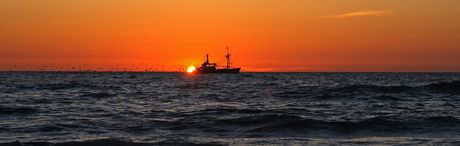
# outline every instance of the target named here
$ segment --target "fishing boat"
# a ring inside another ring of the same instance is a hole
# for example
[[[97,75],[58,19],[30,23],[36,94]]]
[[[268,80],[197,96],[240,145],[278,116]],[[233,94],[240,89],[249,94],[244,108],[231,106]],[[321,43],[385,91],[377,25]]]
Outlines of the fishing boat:
[[[215,63],[210,63],[208,57],[210,55],[206,54],[206,62],[205,62],[200,66],[202,67],[198,67],[191,73],[205,73],[203,74],[210,73],[239,73],[239,72],[241,68],[233,68],[231,67],[230,58],[231,54],[229,54],[228,50],[228,46],[227,49],[227,55],[225,56],[227,59],[227,64],[225,68],[217,68],[218,65]]]

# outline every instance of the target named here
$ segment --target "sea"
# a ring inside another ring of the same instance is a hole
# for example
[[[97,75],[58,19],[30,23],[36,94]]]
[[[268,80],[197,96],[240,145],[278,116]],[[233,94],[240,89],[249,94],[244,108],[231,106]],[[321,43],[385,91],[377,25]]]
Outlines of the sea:
[[[192,74],[176,72],[16,72],[0,72],[0,145],[460,145],[460,73],[267,73],[256,73],[244,72],[237,74]]]

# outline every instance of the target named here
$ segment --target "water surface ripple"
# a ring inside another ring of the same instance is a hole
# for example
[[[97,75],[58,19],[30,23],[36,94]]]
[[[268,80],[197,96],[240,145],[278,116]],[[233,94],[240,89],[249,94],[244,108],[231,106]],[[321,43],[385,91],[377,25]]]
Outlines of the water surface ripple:
[[[373,145],[428,144],[460,144],[460,73],[255,73],[221,74],[149,73],[108,72],[0,72],[0,143],[14,145],[18,144],[35,145],[72,144],[97,145],[115,144],[122,145],[187,145],[192,144],[231,145],[251,144],[260,145],[272,144],[289,145],[333,144],[344,145],[367,144]]]

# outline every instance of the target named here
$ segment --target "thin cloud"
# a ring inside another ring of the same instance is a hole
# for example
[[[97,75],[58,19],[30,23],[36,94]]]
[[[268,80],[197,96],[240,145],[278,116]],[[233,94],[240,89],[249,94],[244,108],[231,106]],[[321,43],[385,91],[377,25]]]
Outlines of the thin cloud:
[[[382,11],[365,11],[353,12],[342,14],[336,15],[324,16],[320,16],[316,18],[345,18],[349,17],[366,16],[382,16],[394,14],[392,10],[384,10]]]

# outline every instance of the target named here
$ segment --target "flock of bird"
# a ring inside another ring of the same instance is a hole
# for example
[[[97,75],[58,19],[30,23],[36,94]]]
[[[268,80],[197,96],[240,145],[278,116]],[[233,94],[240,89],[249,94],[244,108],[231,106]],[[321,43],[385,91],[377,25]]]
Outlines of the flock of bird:
[[[131,64],[105,65],[104,67],[100,66],[95,66],[88,64],[70,66],[68,65],[57,65],[53,64],[49,65],[20,67],[17,65],[13,65],[15,66],[9,68],[9,71],[55,71],[78,72],[186,72],[189,67],[196,66],[196,64],[189,63],[184,65],[176,65],[168,61],[160,61],[156,63],[151,63]],[[224,59],[217,62],[217,63],[224,62]],[[247,53],[242,57],[244,57],[249,53]]]
[[[104,67],[99,66],[95,66],[88,64],[79,65],[75,66],[68,66],[64,65],[60,66],[55,64],[39,66],[34,66],[20,67],[16,65],[8,69],[11,71],[49,71],[82,72],[185,72],[189,67],[194,65],[190,63],[185,65],[174,65],[173,63],[165,62],[160,61],[154,65],[150,64],[142,63],[140,65],[132,64],[128,64],[108,65]]]

